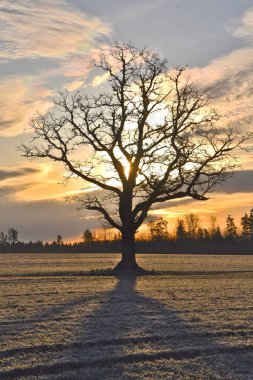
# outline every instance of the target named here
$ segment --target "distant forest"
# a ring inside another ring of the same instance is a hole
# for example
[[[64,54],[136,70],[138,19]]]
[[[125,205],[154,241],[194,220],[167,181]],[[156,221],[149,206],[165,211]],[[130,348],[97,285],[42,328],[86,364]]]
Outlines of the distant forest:
[[[139,253],[182,253],[215,254],[253,254],[253,209],[241,218],[240,229],[236,226],[234,219],[231,215],[227,216],[225,228],[223,232],[217,222],[216,217],[211,216],[209,227],[202,227],[200,224],[200,218],[193,213],[186,215],[184,219],[178,219],[174,233],[169,233],[168,228],[168,223],[164,218],[160,217],[146,224],[146,229],[139,232],[136,239],[136,251]],[[40,241],[31,242],[25,242],[19,241],[19,236],[18,231],[14,228],[9,228],[7,233],[0,232],[0,253],[117,253],[121,251],[121,239],[120,234],[112,229],[103,229],[92,231],[86,229],[83,234],[80,241],[72,243],[65,243],[60,233],[54,241],[49,243]]]

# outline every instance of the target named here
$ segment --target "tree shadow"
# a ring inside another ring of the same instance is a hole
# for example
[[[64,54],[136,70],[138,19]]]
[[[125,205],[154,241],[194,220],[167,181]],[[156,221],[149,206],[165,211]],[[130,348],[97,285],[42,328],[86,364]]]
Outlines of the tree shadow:
[[[225,374],[229,374],[227,378],[232,379],[231,375],[235,369],[227,359],[229,355],[235,355],[240,362],[241,367],[246,373],[251,366],[250,361],[244,355],[246,351],[253,352],[253,346],[222,345],[214,339],[222,337],[222,333],[198,330],[179,317],[179,313],[175,310],[152,298],[146,297],[136,290],[137,277],[120,277],[115,289],[109,294],[107,300],[88,323],[84,325],[84,332],[81,337],[81,341],[92,344],[95,350],[89,354],[88,362],[90,367],[99,367],[104,370],[94,372],[94,377],[98,372],[98,378],[103,374],[102,378],[142,378],[142,370],[146,371],[145,378],[169,378],[174,376],[178,379],[199,374],[200,378],[226,378]],[[172,298],[176,296],[168,289],[168,295]],[[224,332],[224,336],[228,336],[230,332]]]
[[[252,346],[229,345],[217,343],[215,333],[202,330],[197,330],[179,316],[177,311],[169,308],[155,299],[144,296],[136,288],[138,277],[119,277],[116,286],[112,291],[104,293],[97,309],[87,318],[79,323],[77,328],[72,329],[72,339],[65,344],[41,345],[28,348],[27,354],[37,355],[41,360],[34,365],[2,372],[1,379],[16,379],[23,376],[38,377],[48,379],[52,378],[65,379],[140,379],[144,378],[179,379],[193,378],[200,379],[242,379],[242,371],[246,377],[252,375],[251,362],[247,355],[253,352]],[[75,315],[76,305],[85,307],[88,299],[81,298],[65,305]],[[240,361],[240,368],[236,368],[235,361]],[[173,298],[173,293],[168,290],[168,295]]]

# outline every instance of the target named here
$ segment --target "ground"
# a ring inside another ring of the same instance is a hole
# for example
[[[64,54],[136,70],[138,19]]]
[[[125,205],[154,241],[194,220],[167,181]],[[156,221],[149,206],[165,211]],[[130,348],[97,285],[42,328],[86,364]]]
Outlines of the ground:
[[[253,379],[253,256],[162,255],[138,255],[138,262],[146,269],[159,271],[160,275],[149,275],[136,278],[119,278],[88,272],[92,270],[113,267],[119,259],[119,255],[55,254],[18,255],[0,254],[0,261],[0,379],[7,379],[184,379]]]

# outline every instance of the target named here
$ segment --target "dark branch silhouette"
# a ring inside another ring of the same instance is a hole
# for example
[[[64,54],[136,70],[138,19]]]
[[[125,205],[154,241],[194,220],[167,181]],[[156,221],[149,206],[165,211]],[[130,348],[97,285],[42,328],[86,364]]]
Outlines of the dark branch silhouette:
[[[207,200],[208,194],[216,185],[226,180],[232,173],[236,165],[235,156],[230,154],[251,136],[239,135],[230,128],[214,127],[219,118],[216,111],[210,108],[208,93],[194,87],[185,76],[185,69],[180,67],[169,71],[167,61],[155,53],[146,49],[140,50],[129,44],[117,44],[112,48],[110,56],[101,55],[99,61],[95,63],[95,67],[108,75],[108,92],[93,96],[83,95],[80,91],[73,94],[63,93],[54,101],[55,109],[45,115],[40,115],[32,121],[35,137],[32,144],[20,147],[27,158],[49,158],[63,163],[69,172],[103,190],[104,195],[95,195],[102,193],[94,191],[92,196],[84,198],[77,198],[82,206],[97,212],[113,227],[122,233],[122,260],[117,267],[118,270],[138,269],[135,259],[135,233],[146,218],[153,204],[165,202],[175,199],[187,197],[202,201]]]

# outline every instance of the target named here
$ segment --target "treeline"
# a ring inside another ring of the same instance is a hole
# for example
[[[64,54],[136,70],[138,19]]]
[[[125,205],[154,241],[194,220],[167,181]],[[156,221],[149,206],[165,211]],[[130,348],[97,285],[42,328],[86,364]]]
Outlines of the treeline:
[[[147,223],[146,228],[137,234],[136,241],[136,251],[140,253],[184,253],[237,254],[253,254],[253,208],[248,215],[248,212],[241,218],[240,229],[235,224],[234,218],[230,215],[226,218],[226,228],[222,231],[214,215],[210,219],[209,227],[202,227],[199,216],[192,213],[187,215],[182,219],[178,219],[173,233],[169,233],[167,220],[161,217]],[[20,242],[18,239],[18,231],[13,228],[9,228],[7,233],[0,232],[0,252],[11,253],[62,253],[66,252],[73,253],[85,252],[89,253],[111,253],[121,252],[121,247],[120,234],[112,230],[97,230],[93,232],[87,228],[81,237],[81,241],[73,243],[64,243],[62,236],[58,235],[55,241],[43,243],[42,241],[31,242]]]

